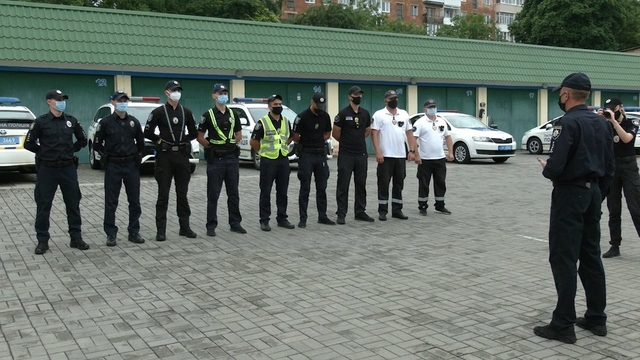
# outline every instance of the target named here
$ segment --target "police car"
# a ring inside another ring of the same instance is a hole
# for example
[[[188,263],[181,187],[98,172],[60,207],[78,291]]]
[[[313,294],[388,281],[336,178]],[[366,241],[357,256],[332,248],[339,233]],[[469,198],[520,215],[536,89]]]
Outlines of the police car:
[[[87,133],[88,139],[88,147],[90,164],[91,168],[96,170],[101,168],[100,155],[94,151],[93,145],[97,126],[102,118],[113,113],[115,107],[110,103],[101,106],[97,111],[89,128]],[[127,113],[137,118],[140,122],[143,129],[151,111],[162,105],[158,103],[160,97],[143,97],[131,96],[128,108]],[[151,140],[145,139],[145,149],[142,155],[141,164],[153,164],[155,160],[155,146]],[[191,173],[194,172],[199,161],[200,146],[196,139],[191,141],[190,168]],[[156,135],[160,131],[156,128]]]
[[[20,99],[12,97],[0,97],[0,171],[19,171],[23,173],[35,173],[35,154],[25,149],[24,144],[26,136],[36,117],[27,107],[19,106]]]
[[[227,104],[227,107],[234,112],[235,119],[240,121],[242,128],[242,139],[240,143],[240,153],[239,160],[250,161],[254,164],[256,169],[260,169],[260,155],[249,145],[252,132],[257,121],[268,113],[268,109],[267,98],[233,98],[234,104]],[[283,105],[283,110],[282,115],[289,120],[292,126],[298,114],[289,108]],[[297,162],[298,158],[294,150],[295,144],[292,142],[289,146],[289,162]],[[331,137],[326,141],[327,158],[331,158],[333,149]]]
[[[532,154],[540,154],[544,152],[548,152],[550,149],[550,145],[553,132],[553,127],[562,116],[558,116],[542,125],[531,129],[525,132],[521,140],[521,148]]]
[[[504,163],[509,158],[515,156],[515,152],[517,145],[510,134],[497,130],[486,125],[473,116],[452,111],[439,111],[436,116],[442,119],[446,122],[453,144],[454,160],[458,163],[468,163],[473,159],[491,159],[497,163]],[[412,124],[426,114],[419,113],[409,117]],[[447,150],[446,143],[443,142],[444,149]]]

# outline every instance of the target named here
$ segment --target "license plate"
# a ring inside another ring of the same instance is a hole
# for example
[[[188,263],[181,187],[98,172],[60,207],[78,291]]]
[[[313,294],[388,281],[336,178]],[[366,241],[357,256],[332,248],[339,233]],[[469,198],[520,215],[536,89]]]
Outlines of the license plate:
[[[512,150],[512,146],[510,145],[499,145],[498,148],[499,151]]]
[[[0,145],[18,145],[20,142],[20,137],[0,137]]]

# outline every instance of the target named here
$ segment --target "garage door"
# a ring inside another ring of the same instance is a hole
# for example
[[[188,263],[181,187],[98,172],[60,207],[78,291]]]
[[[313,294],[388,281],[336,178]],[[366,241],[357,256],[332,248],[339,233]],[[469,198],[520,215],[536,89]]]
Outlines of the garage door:
[[[488,123],[497,125],[499,129],[512,135],[520,147],[520,141],[524,133],[537,125],[537,89],[499,89],[489,88],[487,91],[487,115],[489,119]]]
[[[251,98],[265,98],[277,93],[283,97],[283,104],[297,113],[301,112],[308,108],[311,100],[315,92],[322,92],[326,91],[324,83],[283,82],[253,81],[245,81],[245,96]]]
[[[421,113],[422,111],[424,102],[428,99],[434,99],[436,102],[439,110],[455,110],[467,114],[477,116],[476,103],[476,89],[472,87],[467,88],[455,87],[428,87],[422,86],[418,88],[418,108]]]

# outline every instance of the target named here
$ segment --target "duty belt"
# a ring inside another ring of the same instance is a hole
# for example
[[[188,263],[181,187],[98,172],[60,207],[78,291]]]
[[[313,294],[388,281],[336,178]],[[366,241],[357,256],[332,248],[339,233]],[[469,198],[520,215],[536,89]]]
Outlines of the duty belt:
[[[134,161],[135,157],[135,155],[131,155],[133,156],[123,157],[108,156],[108,161],[114,163],[125,163]]]
[[[302,150],[302,152],[318,154],[321,154],[325,152],[325,148],[313,148],[303,147]]]
[[[555,181],[553,182],[554,186],[561,185],[571,185],[589,188],[593,188],[593,184],[597,185],[598,183],[598,179],[575,179],[577,180],[565,181]]]
[[[49,167],[60,168],[64,167],[69,166],[73,164],[73,160],[62,160],[52,161],[40,160],[40,163],[45,166]]]

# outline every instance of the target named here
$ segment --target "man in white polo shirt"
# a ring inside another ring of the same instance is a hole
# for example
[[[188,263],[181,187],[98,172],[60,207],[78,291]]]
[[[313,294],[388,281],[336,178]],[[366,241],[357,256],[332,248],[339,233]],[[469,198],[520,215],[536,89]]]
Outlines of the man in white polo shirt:
[[[393,178],[392,199],[392,217],[405,220],[409,218],[402,211],[403,204],[402,192],[406,175],[406,160],[413,161],[415,150],[415,139],[413,135],[408,113],[404,110],[398,108],[398,95],[394,90],[390,90],[385,93],[385,108],[375,112],[372,118],[372,141],[376,154],[377,163],[378,203],[379,220],[385,221],[388,212],[389,194],[389,184]],[[406,142],[410,143],[407,149]]]
[[[418,151],[415,157],[416,164],[418,164],[417,175],[419,183],[418,192],[418,201],[420,214],[426,217],[428,204],[429,186],[432,175],[434,182],[435,212],[449,215],[452,213],[445,208],[444,199],[446,188],[445,180],[446,178],[446,161],[453,161],[453,157],[452,140],[448,130],[446,122],[442,119],[437,117],[437,105],[434,100],[430,99],[424,103],[424,108],[426,116],[419,119],[413,124],[413,136],[417,139]],[[445,139],[448,151],[446,158],[443,148],[443,139]]]

